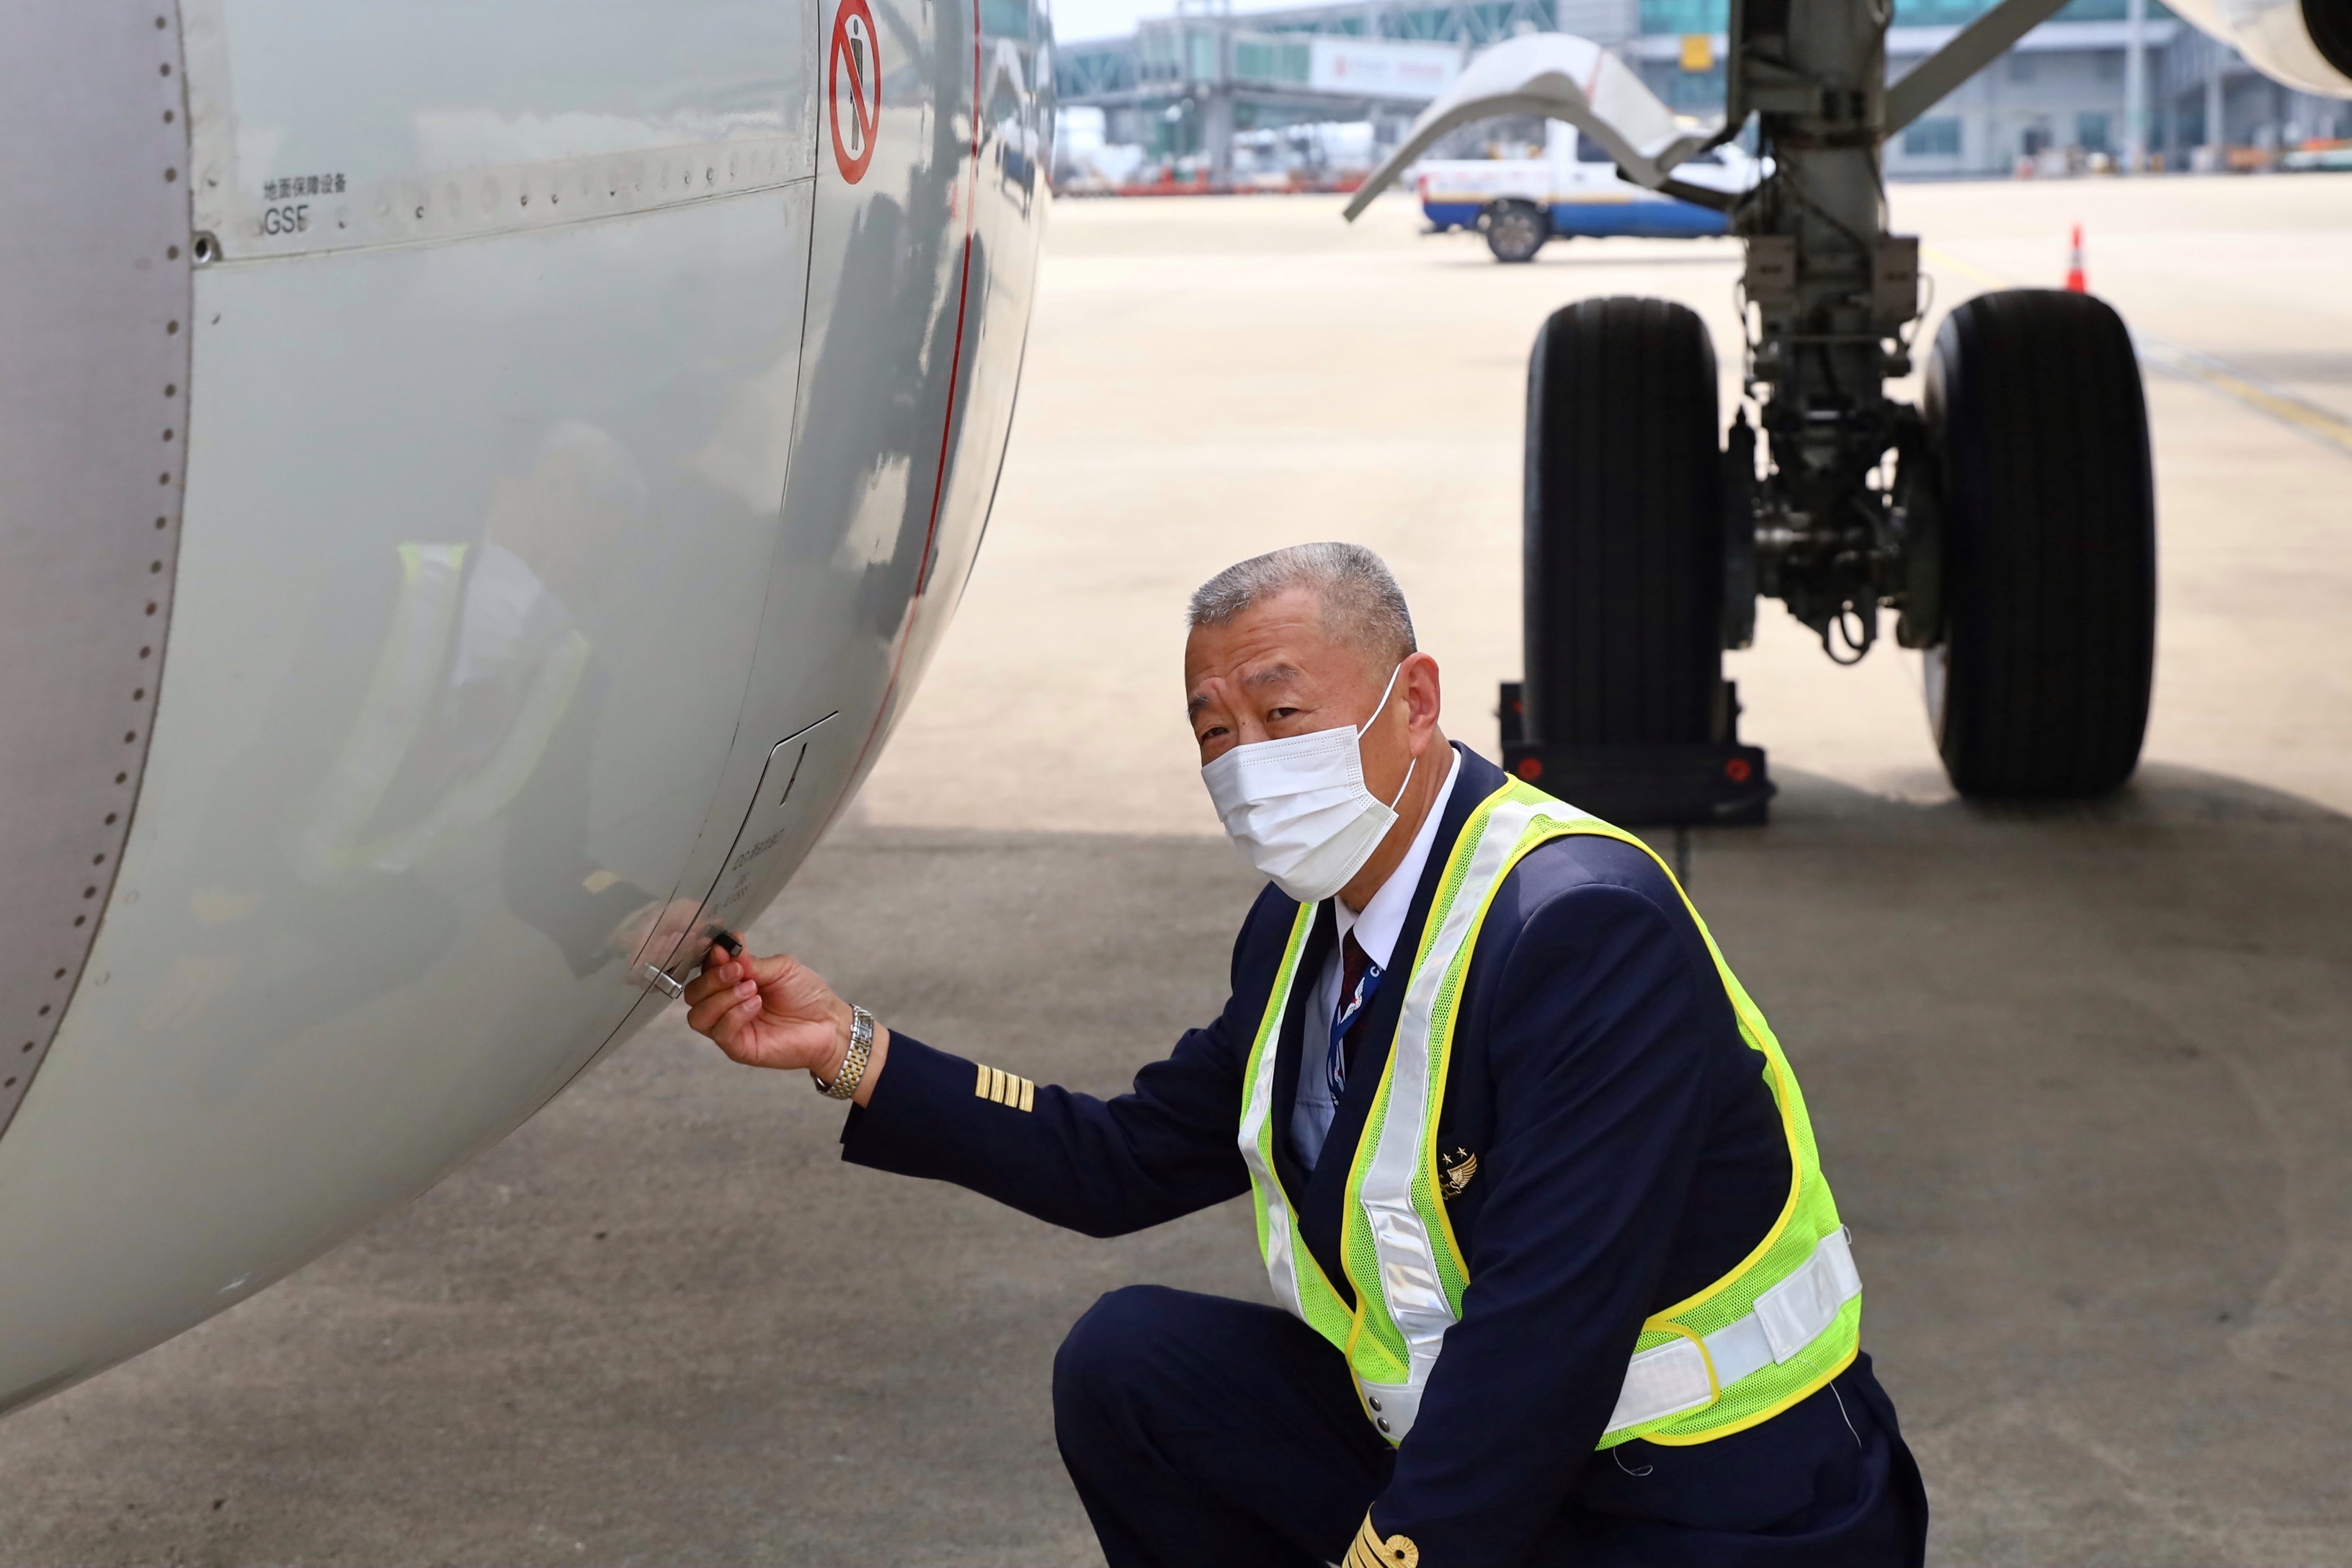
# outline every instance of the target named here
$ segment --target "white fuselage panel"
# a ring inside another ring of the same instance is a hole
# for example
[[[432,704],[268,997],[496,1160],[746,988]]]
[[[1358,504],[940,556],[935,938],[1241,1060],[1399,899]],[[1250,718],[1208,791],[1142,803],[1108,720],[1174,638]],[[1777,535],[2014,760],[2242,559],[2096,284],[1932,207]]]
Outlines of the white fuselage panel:
[[[375,5],[352,0],[187,0],[194,267],[185,508],[159,702],[136,815],[82,982],[0,1146],[0,1410],[86,1375],[220,1310],[310,1258],[511,1129],[662,1004],[647,965],[690,973],[703,922],[744,923],[772,899],[864,774],[943,628],[980,543],[1009,426],[1046,193],[1031,159],[1050,139],[1037,9],[866,0]]]

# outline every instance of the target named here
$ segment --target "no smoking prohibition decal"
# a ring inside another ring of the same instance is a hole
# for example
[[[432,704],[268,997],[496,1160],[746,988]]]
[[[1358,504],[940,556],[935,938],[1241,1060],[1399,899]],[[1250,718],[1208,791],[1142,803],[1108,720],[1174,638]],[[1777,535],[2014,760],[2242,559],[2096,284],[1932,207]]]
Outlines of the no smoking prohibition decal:
[[[860,182],[870,163],[878,131],[880,91],[877,28],[866,0],[844,0],[835,18],[828,58],[828,107],[833,146],[838,167],[847,183]]]

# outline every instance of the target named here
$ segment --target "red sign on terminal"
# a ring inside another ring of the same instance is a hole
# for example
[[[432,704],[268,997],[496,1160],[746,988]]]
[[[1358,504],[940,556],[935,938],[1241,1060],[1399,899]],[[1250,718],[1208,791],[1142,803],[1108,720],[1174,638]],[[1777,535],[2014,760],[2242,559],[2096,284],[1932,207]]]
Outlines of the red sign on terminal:
[[[828,108],[833,147],[841,175],[852,184],[860,181],[868,168],[878,132],[880,89],[877,27],[866,0],[844,0],[835,16],[828,56]],[[845,122],[845,97],[849,110]]]

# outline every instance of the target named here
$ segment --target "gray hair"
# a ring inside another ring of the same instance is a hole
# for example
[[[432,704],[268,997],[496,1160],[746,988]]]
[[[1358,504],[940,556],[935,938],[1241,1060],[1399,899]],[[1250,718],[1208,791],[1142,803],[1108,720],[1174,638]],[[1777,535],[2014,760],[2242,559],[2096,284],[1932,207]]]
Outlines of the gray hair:
[[[1306,589],[1318,597],[1327,631],[1383,659],[1401,660],[1417,648],[1406,599],[1386,564],[1374,552],[1352,543],[1328,542],[1297,544],[1248,559],[1219,572],[1191,595],[1188,626],[1223,626],[1260,602],[1293,589]]]

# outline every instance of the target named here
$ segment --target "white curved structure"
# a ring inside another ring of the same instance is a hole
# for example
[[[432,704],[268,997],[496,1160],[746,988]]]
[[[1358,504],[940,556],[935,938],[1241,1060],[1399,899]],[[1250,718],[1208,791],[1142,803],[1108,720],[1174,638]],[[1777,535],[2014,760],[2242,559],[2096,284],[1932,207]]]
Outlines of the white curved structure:
[[[1431,146],[1457,127],[1496,116],[1526,115],[1562,121],[1605,149],[1633,181],[1654,189],[1664,183],[1677,165],[1707,144],[1709,133],[1689,132],[1621,58],[1589,39],[1563,33],[1534,33],[1505,39],[1473,58],[1451,85],[1423,110],[1396,150],[1357,188],[1342,213],[1351,222]]]
[[[2303,91],[2341,99],[2352,99],[2352,0],[2183,0],[2170,7],[2204,31],[2236,47],[2251,63],[2277,81]]]
[[[772,897],[872,762],[943,629],[981,542],[1010,423],[1046,196],[1034,154],[1051,141],[1047,22],[1040,0],[16,0],[0,11],[0,207],[15,219],[0,250],[0,1411],[102,1370],[279,1278],[504,1134],[662,1004],[651,966],[688,967],[711,915],[740,925]]]

